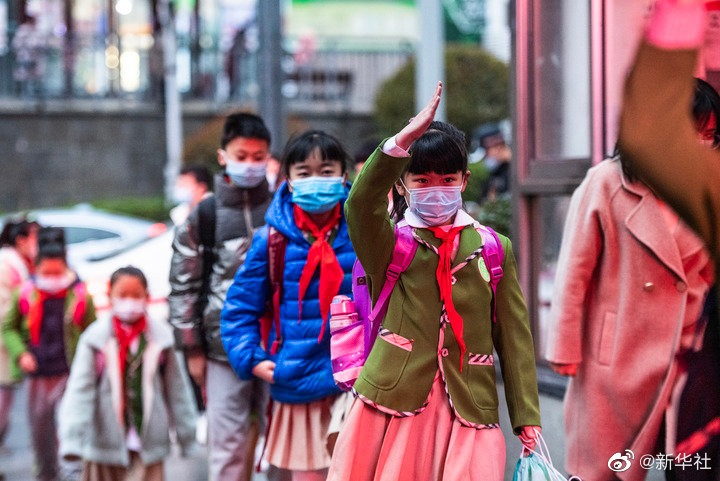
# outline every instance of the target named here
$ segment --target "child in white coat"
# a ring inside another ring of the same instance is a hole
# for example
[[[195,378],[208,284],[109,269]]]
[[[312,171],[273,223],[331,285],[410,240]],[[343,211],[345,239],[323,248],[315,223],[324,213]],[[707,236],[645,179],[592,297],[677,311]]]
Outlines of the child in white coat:
[[[148,318],[146,311],[148,294],[146,277],[139,269],[130,266],[117,269],[110,281],[111,316],[98,320],[81,336],[60,410],[60,453],[66,459],[84,459],[82,481],[163,481],[163,461],[170,452],[170,429],[174,430],[182,453],[192,444],[195,434],[196,409],[187,376],[173,345],[172,331],[166,323]]]

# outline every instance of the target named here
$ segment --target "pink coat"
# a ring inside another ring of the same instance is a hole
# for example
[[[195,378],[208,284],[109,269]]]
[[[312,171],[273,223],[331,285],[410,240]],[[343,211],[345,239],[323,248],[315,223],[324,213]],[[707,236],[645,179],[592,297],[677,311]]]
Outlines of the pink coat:
[[[584,180],[572,197],[559,258],[549,323],[546,327],[545,358],[554,363],[579,363],[579,373],[570,380],[565,400],[566,462],[567,471],[587,481],[610,480],[617,476],[625,480],[643,480],[648,473],[638,465],[642,454],[657,454],[655,447],[663,417],[677,375],[675,359],[683,325],[692,325],[700,315],[706,291],[712,281],[712,268],[702,242],[682,223],[671,233],[655,196],[640,182],[631,183],[622,175],[620,161],[607,160],[589,170]],[[632,467],[625,472],[613,473],[607,466],[612,455],[630,448],[636,454]]]

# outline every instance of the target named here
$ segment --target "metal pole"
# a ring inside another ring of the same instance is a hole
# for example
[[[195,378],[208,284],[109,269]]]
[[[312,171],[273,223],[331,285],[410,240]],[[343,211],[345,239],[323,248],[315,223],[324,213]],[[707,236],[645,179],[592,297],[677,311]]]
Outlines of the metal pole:
[[[171,9],[170,0],[159,0],[158,5],[158,17],[161,28],[161,37],[163,57],[164,75],[166,146],[167,156],[164,174],[165,185],[164,189],[166,202],[171,200],[173,186],[180,170],[183,138],[182,133],[182,122],[181,97],[178,89],[176,60],[177,54],[177,41],[175,33],[173,13]]]
[[[280,0],[257,0],[257,10],[260,39],[258,81],[260,86],[259,99],[259,112],[266,123],[273,137],[274,146],[282,146],[285,141],[285,123],[282,92],[283,73],[281,65],[282,55],[281,10]]]
[[[434,91],[438,80],[445,80],[444,57],[444,36],[443,13],[441,2],[437,0],[418,0],[417,5],[418,11],[420,39],[418,43],[416,53],[415,96],[416,112],[423,108]],[[446,102],[442,100],[435,115],[435,120],[446,120]]]

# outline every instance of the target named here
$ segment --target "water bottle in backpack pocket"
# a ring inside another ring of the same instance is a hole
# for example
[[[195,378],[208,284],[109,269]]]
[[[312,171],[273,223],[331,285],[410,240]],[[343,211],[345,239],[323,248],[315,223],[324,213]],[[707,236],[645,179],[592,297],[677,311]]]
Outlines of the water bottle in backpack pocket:
[[[336,383],[342,390],[351,390],[372,348],[385,313],[391,292],[399,276],[409,265],[417,249],[417,242],[413,239],[410,226],[403,223],[396,228],[396,244],[391,263],[387,271],[385,282],[375,305],[371,307],[371,299],[366,280],[366,274],[360,262],[356,260],[352,273],[352,289],[354,301],[345,296],[335,296],[331,305],[330,329],[331,335],[330,347],[333,376]]]
[[[342,390],[350,390],[355,380],[363,367],[366,356],[365,349],[365,327],[362,319],[360,319],[355,309],[355,304],[349,297],[342,295],[334,296],[330,309],[331,357],[333,376],[336,383]]]

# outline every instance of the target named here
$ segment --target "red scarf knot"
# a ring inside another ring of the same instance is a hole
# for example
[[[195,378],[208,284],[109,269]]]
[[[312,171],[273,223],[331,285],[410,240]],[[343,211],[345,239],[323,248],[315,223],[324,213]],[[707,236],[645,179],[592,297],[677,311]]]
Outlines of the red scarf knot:
[[[441,244],[438,249],[439,260],[436,272],[436,278],[440,292],[440,298],[445,307],[449,321],[460,349],[460,371],[462,372],[464,355],[466,351],[466,346],[463,337],[463,320],[459,313],[455,309],[452,298],[452,284],[451,263],[455,239],[464,228],[466,226],[457,226],[446,231],[440,227],[427,227],[441,242]]]
[[[145,315],[135,322],[130,324],[121,322],[117,317],[113,316],[112,320],[114,332],[118,343],[118,353],[121,393],[123,393],[121,396],[121,412],[125,413],[125,373],[127,356],[132,342],[142,333],[146,330],[147,323]]]
[[[302,318],[302,302],[313,276],[319,265],[320,269],[319,284],[319,303],[322,320],[322,324],[318,342],[322,340],[333,297],[339,292],[344,276],[344,272],[338,261],[334,251],[328,241],[329,232],[337,226],[341,218],[340,204],[337,204],[333,209],[327,222],[322,226],[317,226],[309,214],[296,205],[294,207],[295,222],[300,230],[311,234],[314,240],[309,249],[306,263],[301,274],[299,284],[298,307],[299,314],[298,319]]]

